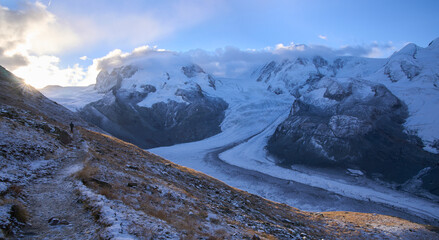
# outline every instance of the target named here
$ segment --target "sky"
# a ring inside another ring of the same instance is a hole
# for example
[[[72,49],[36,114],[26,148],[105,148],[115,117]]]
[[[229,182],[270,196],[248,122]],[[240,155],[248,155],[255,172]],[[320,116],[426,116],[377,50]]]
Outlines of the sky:
[[[159,1],[137,0],[124,1],[120,0],[0,0],[0,64],[17,75],[25,79],[27,83],[39,88],[48,85],[85,85],[94,83],[96,75],[102,67],[102,61],[115,56],[121,58],[134,54],[148,54],[153,51],[160,51],[164,50],[191,56],[194,61],[210,61],[215,62],[240,60],[258,63],[266,57],[278,54],[280,50],[287,51],[297,51],[303,43],[310,49],[321,49],[338,54],[368,57],[387,57],[410,41],[422,47],[427,46],[429,42],[438,37],[439,15],[439,0],[354,0],[166,0]]]

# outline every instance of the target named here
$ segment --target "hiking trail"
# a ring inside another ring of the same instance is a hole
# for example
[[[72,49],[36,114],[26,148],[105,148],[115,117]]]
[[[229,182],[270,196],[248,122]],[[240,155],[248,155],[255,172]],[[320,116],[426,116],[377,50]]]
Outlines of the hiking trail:
[[[84,209],[84,206],[78,201],[78,197],[75,193],[74,178],[73,174],[82,169],[84,162],[89,158],[88,147],[85,141],[82,140],[80,133],[76,130],[73,135],[73,140],[69,147],[69,152],[57,160],[60,162],[52,174],[34,180],[24,188],[26,199],[29,215],[28,223],[24,229],[21,239],[98,239],[98,234],[95,230],[100,228],[96,223],[91,213]]]

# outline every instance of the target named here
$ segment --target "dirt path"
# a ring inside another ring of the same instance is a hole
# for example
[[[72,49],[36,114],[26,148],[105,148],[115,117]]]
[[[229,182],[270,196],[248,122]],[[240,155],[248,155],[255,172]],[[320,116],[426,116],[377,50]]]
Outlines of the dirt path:
[[[24,229],[24,233],[21,239],[98,239],[96,229],[99,229],[92,216],[84,208],[82,204],[77,202],[77,197],[74,192],[73,178],[72,174],[81,169],[84,159],[88,158],[87,146],[82,140],[77,131],[69,151],[61,160],[59,167],[54,170],[53,174],[46,177],[36,179],[24,189],[27,204],[30,217],[29,221],[30,225]],[[52,225],[48,222],[52,218]]]

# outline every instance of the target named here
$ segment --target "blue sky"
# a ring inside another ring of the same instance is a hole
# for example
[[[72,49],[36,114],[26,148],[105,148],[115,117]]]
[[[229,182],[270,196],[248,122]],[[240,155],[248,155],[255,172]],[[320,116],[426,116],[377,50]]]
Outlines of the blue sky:
[[[220,0],[150,1],[132,0],[128,1],[94,0],[55,0],[27,1],[0,0],[0,5],[9,9],[2,9],[0,27],[0,31],[11,36],[2,37],[10,41],[0,40],[0,49],[4,52],[17,46],[22,51],[8,51],[16,53],[12,61],[10,55],[2,58],[0,50],[0,65],[7,65],[10,59],[12,68],[18,67],[22,64],[37,62],[29,57],[51,56],[56,58],[48,60],[58,68],[72,68],[76,64],[84,69],[91,65],[93,59],[100,58],[117,48],[127,53],[137,47],[148,45],[179,52],[197,49],[211,51],[231,45],[242,50],[253,49],[259,50],[273,48],[278,44],[288,45],[293,42],[297,44],[320,45],[335,49],[346,47],[376,48],[374,54],[367,55],[374,57],[386,57],[409,42],[413,42],[420,46],[425,46],[432,40],[438,37],[439,16],[439,0],[421,0],[417,1],[399,0],[276,0],[269,1],[255,0]],[[20,28],[21,32],[31,32],[32,40],[27,36],[15,36],[15,31],[10,30]],[[33,41],[24,47],[10,42]],[[88,56],[86,60],[79,60],[84,56]]]

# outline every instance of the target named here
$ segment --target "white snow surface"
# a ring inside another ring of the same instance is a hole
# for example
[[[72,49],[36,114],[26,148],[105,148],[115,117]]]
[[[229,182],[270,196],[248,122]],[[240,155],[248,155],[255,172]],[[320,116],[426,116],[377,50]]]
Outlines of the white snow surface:
[[[145,84],[154,86],[157,91],[149,93],[147,97],[142,101],[138,103],[139,106],[146,107],[152,107],[152,105],[158,102],[167,102],[172,101],[185,103],[184,99],[180,96],[174,95],[178,89],[197,89],[197,84],[204,91],[210,93],[215,91],[209,84],[209,75],[203,72],[195,72],[193,77],[189,77],[184,74],[182,70],[182,66],[165,66],[161,65],[157,66],[140,65],[142,66],[137,66],[138,70],[134,75],[122,82],[121,88],[133,91],[142,91],[142,88]],[[187,62],[186,66],[190,66],[191,64]]]
[[[94,88],[94,84],[86,87],[70,87],[52,86],[48,86],[40,90],[45,96],[58,103],[64,106],[70,110],[74,112],[83,107],[89,103],[96,101],[103,98],[104,94],[98,93]]]
[[[364,174],[361,170],[351,169],[348,168],[347,170],[349,173],[350,174],[356,175],[359,176],[363,176]]]

